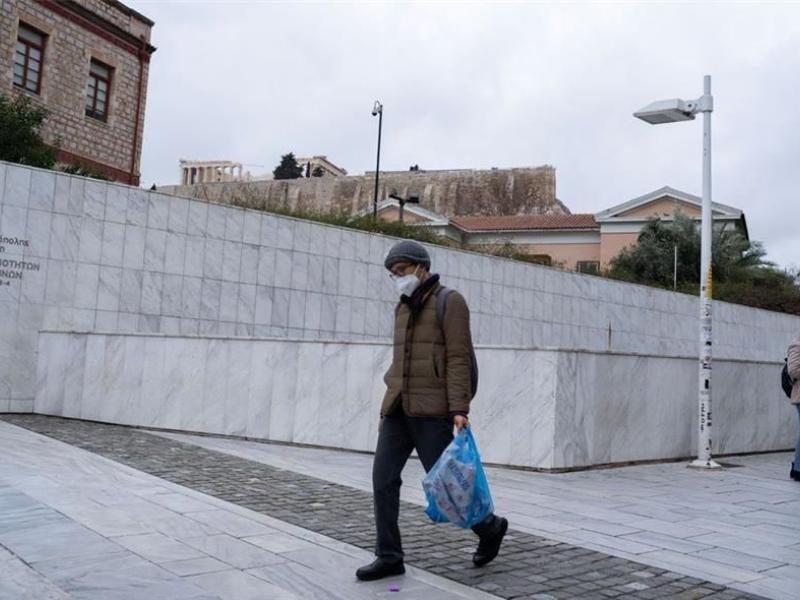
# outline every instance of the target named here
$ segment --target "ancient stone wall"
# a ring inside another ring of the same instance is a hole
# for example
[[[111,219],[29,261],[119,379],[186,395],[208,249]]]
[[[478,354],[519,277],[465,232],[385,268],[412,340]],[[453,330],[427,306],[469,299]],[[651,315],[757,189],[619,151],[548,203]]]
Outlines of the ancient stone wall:
[[[555,197],[555,170],[551,165],[529,168],[477,170],[417,171],[380,173],[378,201],[384,200],[393,192],[405,197],[413,193],[419,193],[421,207],[447,216],[472,215],[567,214],[569,209]],[[374,172],[359,176],[309,178],[247,182],[231,182],[159,187],[159,191],[185,197],[193,197],[260,209],[300,210],[330,214],[351,214],[370,209],[374,196]]]

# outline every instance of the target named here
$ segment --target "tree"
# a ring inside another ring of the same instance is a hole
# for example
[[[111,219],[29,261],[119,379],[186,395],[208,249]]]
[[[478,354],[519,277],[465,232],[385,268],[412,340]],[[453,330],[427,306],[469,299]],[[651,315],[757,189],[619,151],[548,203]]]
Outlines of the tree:
[[[274,169],[273,173],[274,179],[278,180],[287,179],[294,179],[302,177],[303,173],[303,167],[298,164],[293,153],[292,152],[282,156],[279,165]]]
[[[1,160],[37,167],[52,168],[55,163],[55,150],[46,144],[41,137],[41,128],[49,112],[45,108],[34,105],[28,97],[21,95],[11,100],[0,93],[0,156]]]
[[[766,253],[761,242],[747,240],[740,232],[723,226],[713,228],[712,241],[713,296],[717,299],[800,315],[800,289],[796,280],[796,274],[776,268],[774,264],[766,260]],[[696,294],[699,288],[701,240],[699,229],[689,217],[677,213],[672,223],[653,218],[644,226],[635,245],[626,248],[612,260],[607,275],[612,278],[672,289],[674,276],[679,291]],[[675,253],[677,247],[677,272],[675,268]]]
[[[611,261],[609,274],[613,277],[641,283],[672,287],[674,276],[678,284],[697,284],[700,280],[700,263],[701,243],[700,232],[694,221],[678,212],[671,224],[656,218],[649,220],[642,230],[635,245],[627,247]],[[714,228],[712,236],[712,265],[715,282],[750,279],[754,269],[772,266],[765,258],[765,252],[760,242],[750,242],[739,232],[723,226]],[[675,254],[677,248],[677,273],[675,269]]]

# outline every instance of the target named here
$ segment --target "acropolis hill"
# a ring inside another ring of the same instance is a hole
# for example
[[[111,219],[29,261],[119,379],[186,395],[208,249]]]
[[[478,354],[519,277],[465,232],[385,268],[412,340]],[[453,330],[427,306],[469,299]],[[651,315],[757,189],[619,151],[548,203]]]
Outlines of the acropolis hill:
[[[479,170],[401,171],[380,172],[379,201],[394,193],[406,197],[414,192],[420,195],[420,206],[446,216],[487,215],[569,214],[569,209],[556,198],[555,168],[546,165],[537,167]],[[318,177],[283,180],[221,182],[159,187],[159,191],[180,196],[193,197],[258,209],[277,209],[335,214],[353,214],[372,206],[374,191],[374,172],[358,176]]]

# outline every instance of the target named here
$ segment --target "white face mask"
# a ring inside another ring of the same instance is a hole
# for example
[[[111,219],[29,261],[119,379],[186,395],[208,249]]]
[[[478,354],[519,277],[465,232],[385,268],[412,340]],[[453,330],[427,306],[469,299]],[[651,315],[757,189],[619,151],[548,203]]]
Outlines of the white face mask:
[[[411,296],[421,282],[419,278],[416,274],[418,266],[413,273],[398,277],[393,277],[397,289],[400,295]]]
[[[409,274],[395,279],[395,284],[399,293],[402,295],[410,296],[421,283],[418,277],[414,274]]]

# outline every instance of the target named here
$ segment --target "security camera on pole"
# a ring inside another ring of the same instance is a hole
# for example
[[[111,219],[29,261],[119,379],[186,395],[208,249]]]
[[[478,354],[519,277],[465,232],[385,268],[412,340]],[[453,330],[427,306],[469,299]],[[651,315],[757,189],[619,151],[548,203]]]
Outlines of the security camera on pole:
[[[698,447],[697,457],[689,466],[698,468],[711,469],[721,468],[719,464],[711,459],[711,431],[712,421],[711,398],[712,338],[712,279],[711,256],[712,221],[711,208],[711,114],[713,110],[713,98],[711,94],[711,78],[707,74],[704,78],[704,95],[693,101],[685,101],[678,99],[666,100],[653,103],[634,113],[634,116],[651,124],[659,124],[693,120],[698,112],[703,114],[703,163],[702,194],[700,304],[699,398]]]

